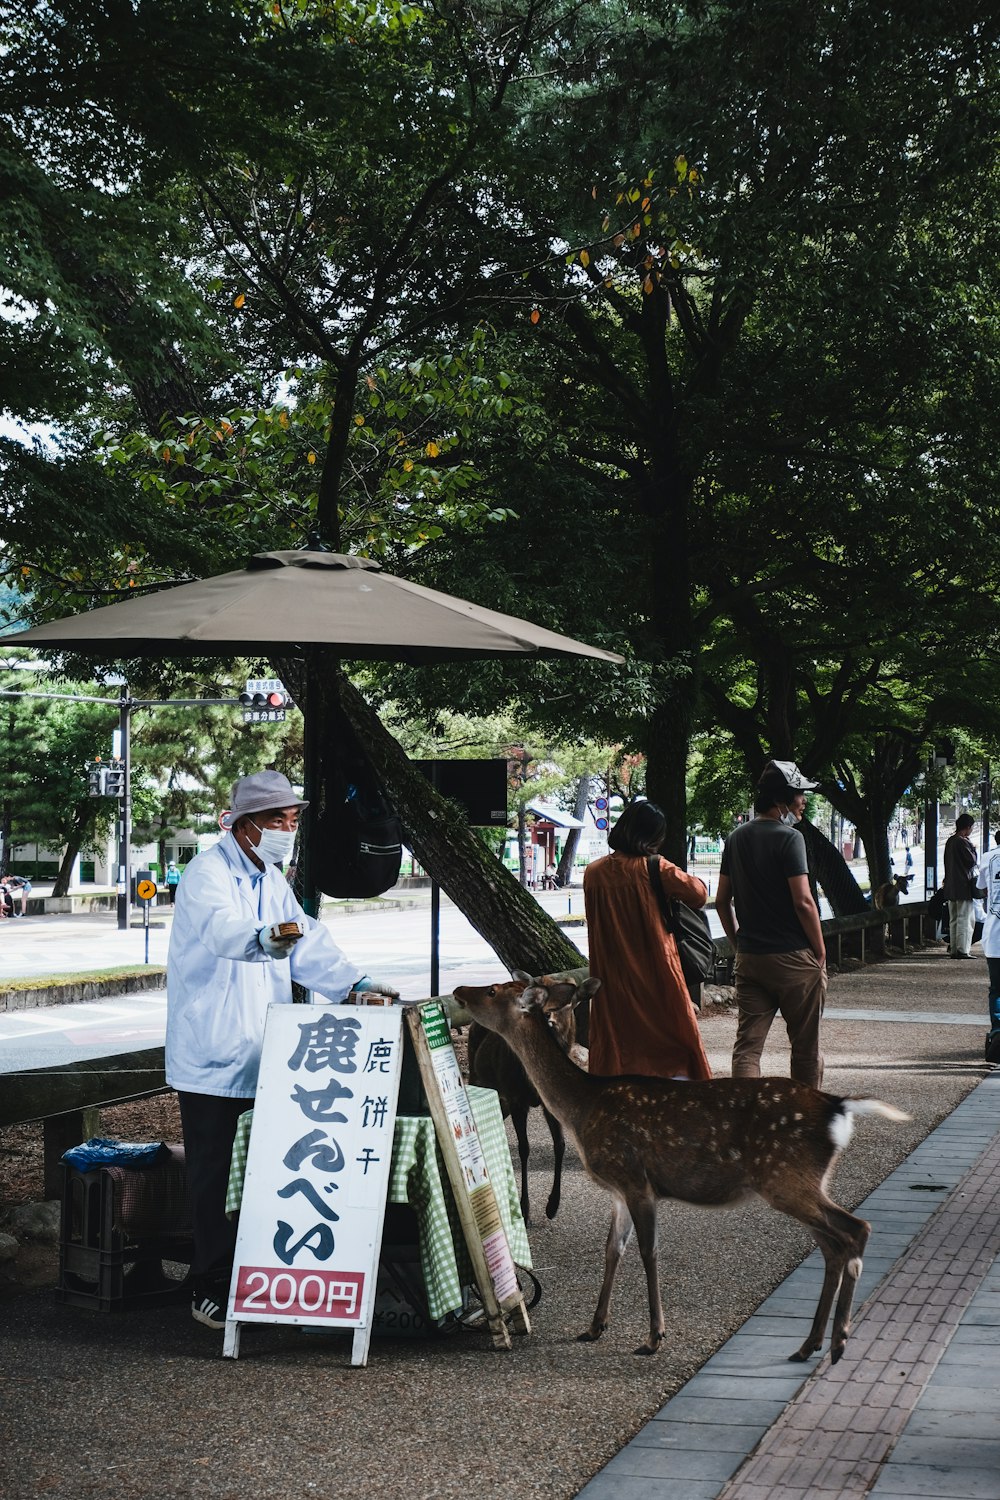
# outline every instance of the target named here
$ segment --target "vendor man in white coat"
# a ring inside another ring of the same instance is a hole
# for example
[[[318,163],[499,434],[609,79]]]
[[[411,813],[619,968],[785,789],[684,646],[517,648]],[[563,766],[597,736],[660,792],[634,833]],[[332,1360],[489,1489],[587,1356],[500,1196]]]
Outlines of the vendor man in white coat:
[[[371,990],[397,997],[391,986],[373,983],[339,950],[326,928],[305,914],[279,868],[291,857],[300,811],[309,804],[298,799],[285,775],[266,770],[240,779],[233,786],[231,808],[222,821],[227,836],[189,863],[178,889],[168,953],[167,988],[166,1079],[179,1095],[195,1248],[191,1272],[194,1319],[213,1328],[223,1328],[237,1229],[224,1213],[230,1161],[238,1116],[254,1105],[267,1005],[291,1002],[293,980],[329,1001],[342,1002],[352,991]],[[299,924],[290,934],[275,936],[277,923]]]

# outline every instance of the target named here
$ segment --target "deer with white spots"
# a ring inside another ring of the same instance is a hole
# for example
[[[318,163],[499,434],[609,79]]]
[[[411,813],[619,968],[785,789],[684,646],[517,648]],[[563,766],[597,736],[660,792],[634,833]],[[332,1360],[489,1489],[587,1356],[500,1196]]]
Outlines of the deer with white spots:
[[[593,1321],[580,1340],[597,1341],[607,1327],[614,1278],[634,1226],[646,1276],[650,1319],[649,1340],[635,1352],[654,1355],[664,1338],[664,1318],[658,1277],[657,1202],[665,1197],[710,1207],[732,1206],[755,1194],[811,1231],[825,1259],[825,1275],[812,1327],[803,1345],[789,1358],[801,1362],[820,1351],[835,1298],[830,1352],[833,1363],[842,1356],[848,1335],[852,1302],[871,1225],[833,1203],[824,1189],[837,1156],[850,1139],[854,1114],[875,1114],[899,1122],[910,1117],[879,1100],[840,1098],[785,1079],[720,1079],[697,1083],[638,1076],[600,1078],[577,1069],[554,1037],[545,1016],[546,984],[517,972],[510,983],[456,989],[455,997],[481,1025],[503,1037],[518,1057],[546,1109],[561,1122],[592,1179],[613,1194],[612,1220],[606,1244],[604,1277]],[[595,992],[601,981],[592,978],[579,988],[581,998]]]

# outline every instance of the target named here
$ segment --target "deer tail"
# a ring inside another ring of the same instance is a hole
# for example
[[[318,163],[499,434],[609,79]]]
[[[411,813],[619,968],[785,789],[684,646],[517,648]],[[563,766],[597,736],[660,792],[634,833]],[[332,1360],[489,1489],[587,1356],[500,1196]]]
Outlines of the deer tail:
[[[834,1101],[828,1125],[830,1139],[837,1150],[845,1150],[850,1141],[853,1133],[853,1115],[878,1115],[897,1122],[908,1121],[911,1117],[904,1112],[879,1100],[870,1098],[841,1098]]]
[[[841,1105],[847,1114],[870,1115],[878,1115],[896,1122],[907,1122],[912,1118],[909,1114],[880,1100],[872,1098],[844,1098]]]

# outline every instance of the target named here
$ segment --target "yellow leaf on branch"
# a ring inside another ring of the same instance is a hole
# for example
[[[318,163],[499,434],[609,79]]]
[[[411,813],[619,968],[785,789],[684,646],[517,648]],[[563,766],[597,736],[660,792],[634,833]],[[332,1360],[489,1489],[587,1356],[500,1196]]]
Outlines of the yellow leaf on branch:
[[[241,293],[234,298],[233,305],[235,308],[240,309],[245,305],[245,294]]]
[[[589,265],[590,261],[588,250],[584,249],[580,253],[580,263],[585,268]]]
[[[440,450],[439,446],[433,440],[426,443],[425,452],[428,457],[433,458],[439,456]]]
[[[317,456],[314,451],[310,451],[307,455],[307,461],[310,465],[314,465],[317,460]]]

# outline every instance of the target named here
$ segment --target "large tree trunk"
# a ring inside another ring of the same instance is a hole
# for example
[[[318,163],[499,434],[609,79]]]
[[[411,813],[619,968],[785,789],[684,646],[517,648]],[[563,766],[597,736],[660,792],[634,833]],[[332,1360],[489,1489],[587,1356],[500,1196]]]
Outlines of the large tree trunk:
[[[656,708],[650,718],[646,748],[646,789],[649,799],[660,806],[668,826],[662,849],[665,857],[682,869],[687,869],[688,834],[687,827],[687,761],[692,715],[685,684],[678,683],[671,699]]]
[[[869,875],[870,888],[873,893],[880,885],[891,879],[892,868],[888,834],[888,811],[878,804],[873,806],[870,797],[865,803],[857,825],[865,851]]]
[[[52,891],[52,897],[62,897],[68,894],[70,881],[75,861],[80,852],[92,819],[92,809],[89,802],[77,805],[74,813],[70,834],[62,856],[60,866]]]
[[[2,838],[2,848],[0,848],[0,877],[6,876],[9,872],[11,845],[12,817],[12,803],[8,800],[4,800],[0,807],[0,838]]]
[[[798,825],[806,841],[810,871],[821,886],[835,917],[857,914],[868,910],[864,896],[843,856],[816,826],[804,818]]]
[[[572,882],[572,876],[581,833],[581,828],[572,828],[568,832],[557,868],[557,884],[561,887],[569,886]],[[573,816],[579,821],[583,820],[587,810],[592,779],[589,773],[580,777],[577,787]]]
[[[536,974],[580,967],[586,960],[554,921],[469,828],[464,815],[454,803],[436,793],[352,684],[341,678],[340,691],[341,706],[387,790],[407,831],[407,840],[417,859],[496,953],[499,963],[509,970],[520,968]]]

